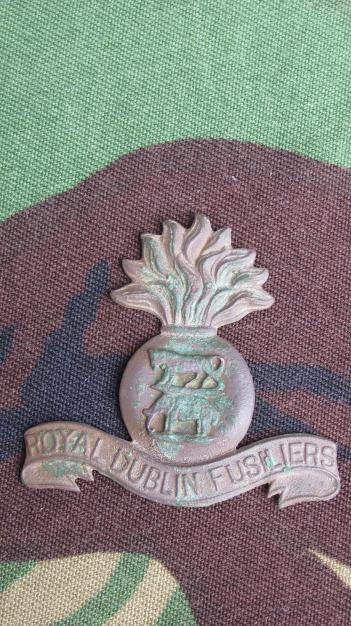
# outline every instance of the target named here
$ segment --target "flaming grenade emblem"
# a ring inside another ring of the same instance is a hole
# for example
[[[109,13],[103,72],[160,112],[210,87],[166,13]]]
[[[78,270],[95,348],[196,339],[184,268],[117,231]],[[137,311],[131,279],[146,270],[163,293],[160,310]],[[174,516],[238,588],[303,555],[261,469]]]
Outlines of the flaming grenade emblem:
[[[143,445],[147,443],[164,455],[186,454],[188,458],[208,457],[210,450],[225,450],[229,434],[242,438],[244,413],[246,430],[252,417],[254,396],[252,380],[246,364],[230,344],[217,336],[217,328],[239,320],[250,312],[270,307],[275,300],[262,288],[268,277],[267,270],[254,267],[256,252],[252,249],[234,249],[231,244],[231,228],[213,231],[208,217],[198,214],[189,230],[172,220],[164,221],[162,235],[142,235],[142,260],[123,260],[123,269],[133,282],[111,293],[114,301],[125,306],[144,310],[156,315],[162,322],[161,334],[143,347],[132,359],[123,378],[120,397],[123,414],[140,437],[140,417],[144,425],[141,441]],[[196,444],[201,444],[206,448],[202,453]],[[137,380],[137,385],[130,385],[131,380]],[[127,401],[129,410],[123,410]],[[130,405],[136,409],[130,413]]]
[[[31,428],[25,433],[27,454],[21,478],[27,486],[35,488],[56,488],[80,491],[75,479],[93,480],[93,470],[99,472],[141,496],[164,504],[200,507],[231,498],[263,484],[269,484],[269,495],[279,495],[279,507],[311,500],[328,500],[337,494],[340,488],[335,443],[316,435],[292,434],[267,439],[236,450],[251,422],[254,406],[254,386],[248,366],[237,350],[227,341],[216,335],[219,327],[239,320],[249,313],[270,307],[275,300],[262,288],[268,277],[267,270],[254,267],[255,251],[251,249],[234,249],[231,245],[231,231],[227,227],[214,232],[207,217],[197,214],[189,230],[172,220],[164,221],[162,235],[142,235],[142,260],[124,260],[123,266],[132,283],[111,292],[113,300],[124,306],[144,310],[157,316],[162,322],[161,332],[140,348],[128,362],[120,385],[120,408],[132,441],[124,440],[87,425],[70,422],[52,422]]]

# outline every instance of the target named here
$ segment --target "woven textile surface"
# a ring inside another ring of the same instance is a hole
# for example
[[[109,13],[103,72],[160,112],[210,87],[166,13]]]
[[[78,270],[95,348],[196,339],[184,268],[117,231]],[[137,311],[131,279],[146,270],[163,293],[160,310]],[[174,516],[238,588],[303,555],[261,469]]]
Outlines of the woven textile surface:
[[[351,8],[341,0],[209,0],[197,1],[69,0],[4,0],[0,7],[1,51],[1,111],[0,266],[1,284],[0,349],[0,457],[1,461],[0,626],[345,626],[351,623],[350,478],[351,446],[350,310],[351,162]],[[259,265],[270,270],[268,289],[276,299],[274,307],[219,330],[242,354],[250,366],[256,389],[256,408],[250,429],[241,445],[270,436],[303,432],[325,436],[337,442],[342,489],[333,501],[301,504],[279,511],[275,498],[267,499],[265,487],[202,510],[166,507],[142,499],[96,473],[92,483],[79,481],[80,493],[26,489],[20,482],[25,429],[43,422],[65,420],[86,423],[123,438],[128,438],[119,410],[116,390],[130,354],[159,331],[159,322],[150,315],[114,305],[108,292],[126,283],[120,260],[140,258],[140,233],[160,233],[163,219],[172,218],[189,227],[196,211],[208,215],[214,228],[232,227],[232,246],[257,248]]]

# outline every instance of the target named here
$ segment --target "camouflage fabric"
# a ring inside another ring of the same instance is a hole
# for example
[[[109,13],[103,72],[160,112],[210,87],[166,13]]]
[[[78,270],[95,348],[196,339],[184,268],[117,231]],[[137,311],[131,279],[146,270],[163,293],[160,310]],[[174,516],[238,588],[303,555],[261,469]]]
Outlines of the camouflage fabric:
[[[92,625],[151,626],[342,626],[350,623],[351,554],[350,535],[351,384],[350,379],[350,236],[351,148],[348,116],[351,95],[349,47],[351,12],[345,3],[319,0],[181,3],[161,2],[37,2],[5,2],[2,6],[4,37],[3,95],[4,178],[2,183],[0,360],[1,506],[0,623],[6,626]],[[233,245],[256,247],[259,264],[270,269],[269,291],[277,298],[274,307],[220,330],[250,364],[257,395],[254,419],[243,444],[268,436],[294,432],[315,433],[337,441],[342,490],[335,500],[278,510],[274,499],[266,500],[263,487],[208,509],[172,509],[141,499],[96,473],[94,483],[80,482],[81,494],[56,491],[29,491],[20,482],[24,431],[32,425],[60,419],[86,423],[127,439],[117,400],[118,383],[129,355],[160,329],[152,316],[113,305],[108,292],[126,282],[119,260],[140,257],[139,233],[160,231],[161,219],[174,218],[189,227],[195,211],[208,214],[215,229],[228,224],[233,230]]]

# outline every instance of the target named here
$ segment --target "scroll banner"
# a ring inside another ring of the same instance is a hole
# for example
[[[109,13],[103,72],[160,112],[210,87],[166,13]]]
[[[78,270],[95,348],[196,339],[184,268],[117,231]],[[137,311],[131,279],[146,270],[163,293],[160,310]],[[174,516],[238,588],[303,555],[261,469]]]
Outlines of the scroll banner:
[[[148,453],[135,443],[126,441],[89,426],[72,422],[51,422],[34,427],[25,432],[26,456],[21,478],[27,487],[38,489],[50,488],[79,491],[76,479],[93,481],[93,471],[97,471],[138,495],[164,504],[177,506],[202,507],[232,498],[264,484],[269,484],[268,496],[278,495],[280,508],[301,502],[315,500],[328,500],[336,496],[340,488],[336,457],[336,445],[327,439],[305,434],[294,434],[270,438],[242,448],[223,458],[200,465],[178,465],[162,461]]]

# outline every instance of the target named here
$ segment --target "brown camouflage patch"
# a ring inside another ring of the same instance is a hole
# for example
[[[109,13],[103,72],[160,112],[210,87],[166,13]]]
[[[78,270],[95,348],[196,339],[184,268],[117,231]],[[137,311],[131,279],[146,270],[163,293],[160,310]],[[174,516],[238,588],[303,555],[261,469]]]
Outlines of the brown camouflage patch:
[[[277,299],[273,309],[247,319],[220,332],[251,362],[257,393],[257,408],[249,440],[257,439],[257,433],[271,434],[310,429],[340,442],[342,493],[330,503],[308,504],[278,512],[275,503],[262,497],[262,489],[206,510],[178,510],[164,508],[139,499],[98,475],[93,485],[81,484],[82,493],[29,492],[18,481],[19,457],[12,458],[2,464],[2,519],[6,533],[1,533],[1,559],[42,559],[102,550],[121,550],[146,553],[163,562],[182,585],[200,626],[258,625],[262,626],[347,624],[349,619],[349,589],[310,550],[317,550],[346,564],[350,559],[349,426],[350,384],[346,377],[350,366],[349,334],[350,270],[350,172],[280,151],[232,141],[203,140],[178,142],[141,150],[116,162],[73,189],[10,219],[1,226],[0,247],[2,258],[2,303],[1,324],[7,339],[1,383],[1,424],[4,429],[3,458],[18,451],[25,427],[57,417],[58,408],[68,402],[65,417],[96,424],[97,416],[112,432],[118,419],[111,409],[108,419],[104,398],[113,406],[116,400],[114,369],[123,365],[123,360],[159,329],[156,321],[145,314],[113,306],[107,291],[126,282],[118,265],[120,258],[139,258],[139,233],[159,231],[162,218],[171,217],[189,226],[194,212],[205,212],[216,229],[226,223],[233,228],[233,245],[254,246],[259,252],[258,263],[272,270],[268,289]],[[98,278],[90,272],[105,262],[107,269],[98,291],[93,289]],[[94,408],[95,414],[89,414],[90,392]],[[93,276],[90,287],[86,287],[88,275]]]

